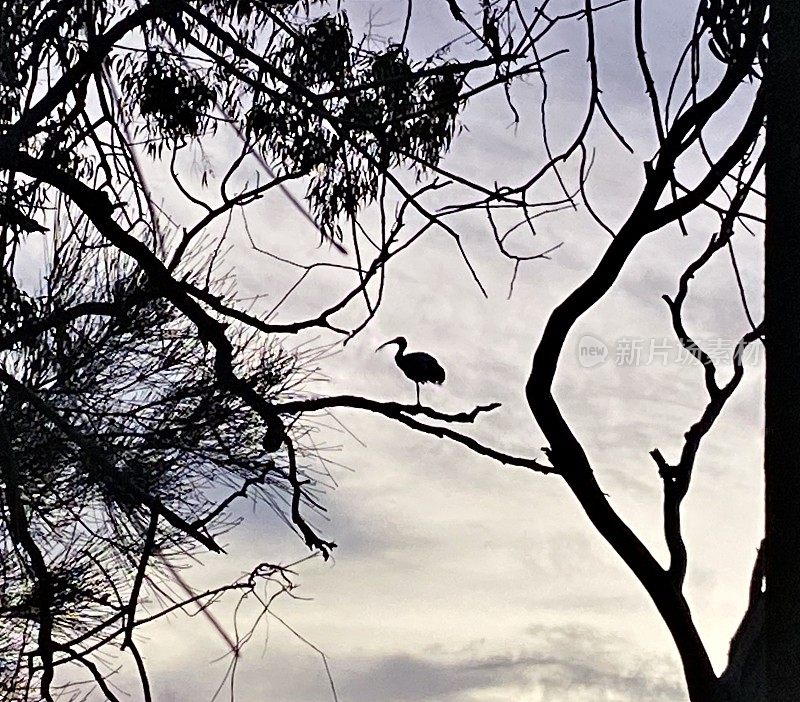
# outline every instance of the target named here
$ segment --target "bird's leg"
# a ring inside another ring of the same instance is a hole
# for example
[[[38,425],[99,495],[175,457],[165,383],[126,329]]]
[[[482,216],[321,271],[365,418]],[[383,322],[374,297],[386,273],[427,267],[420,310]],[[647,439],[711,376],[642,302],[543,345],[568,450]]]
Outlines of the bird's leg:
[[[416,387],[416,397],[418,407],[421,404],[420,399],[420,387],[419,383],[415,383]]]

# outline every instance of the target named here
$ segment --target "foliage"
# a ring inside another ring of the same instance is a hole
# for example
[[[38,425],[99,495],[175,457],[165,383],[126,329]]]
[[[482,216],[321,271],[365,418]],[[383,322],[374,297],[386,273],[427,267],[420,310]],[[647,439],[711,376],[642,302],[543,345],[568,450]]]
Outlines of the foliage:
[[[27,530],[50,562],[49,607],[54,636],[60,640],[81,639],[97,644],[130,595],[132,584],[131,565],[139,562],[144,531],[154,510],[165,518],[152,552],[165,562],[205,546],[197,535],[218,534],[233,525],[225,511],[218,510],[220,491],[237,491],[242,484],[253,484],[249,495],[278,509],[287,489],[285,460],[267,454],[260,444],[265,427],[238,400],[218,389],[208,351],[176,308],[151,290],[145,278],[115,252],[101,248],[93,256],[76,235],[54,243],[57,254],[50,261],[47,289],[32,297],[18,292],[15,319],[18,328],[84,303],[108,305],[109,315],[85,317],[68,326],[55,326],[5,359],[17,382],[9,386],[0,403],[0,423],[4,460],[13,465],[3,473],[6,492],[15,486],[16,498],[28,507]],[[7,515],[0,523],[0,547],[4,555],[0,592],[0,639],[6,643],[2,668],[9,671],[29,644],[32,627],[41,616],[41,582],[19,549],[20,525]],[[292,388],[297,361],[273,343],[263,347],[254,334],[241,331],[235,335],[243,378],[268,399]]]
[[[140,603],[164,602],[164,584],[180,582],[175,570],[195,551],[222,551],[217,539],[236,523],[233,503],[246,498],[272,508],[325,558],[334,545],[318,536],[303,515],[323,509],[316,496],[327,476],[299,411],[289,410],[314,370],[314,346],[288,352],[280,335],[326,326],[329,314],[298,324],[274,324],[245,307],[235,283],[221,272],[230,229],[248,231],[245,207],[293,179],[307,187],[308,215],[326,241],[342,250],[344,222],[356,229],[356,217],[394,177],[392,169],[411,168],[417,177],[436,167],[454,137],[467,74],[488,66],[501,84],[507,67],[493,58],[463,64],[437,56],[416,62],[402,43],[381,41],[352,29],[347,12],[326,3],[261,0],[92,0],[0,0],[0,311],[0,484],[0,686],[6,699],[55,698],[58,671],[78,665],[105,697],[116,699],[97,663],[112,646],[131,651],[148,701],[150,684],[132,632],[186,602],[169,596],[162,611],[141,618]],[[385,263],[406,246],[397,245],[415,196],[406,192],[373,264],[359,272],[358,288],[331,305],[340,311],[382,274]],[[206,607],[223,592],[254,593],[257,586],[292,587],[283,568],[263,563],[238,582],[186,598]],[[222,134],[242,149],[222,176],[216,175],[205,153]],[[163,174],[182,201],[172,209],[153,182]],[[199,196],[186,183],[185,162],[201,163]],[[238,171],[248,156],[260,163],[255,185]],[[401,409],[380,407],[379,411],[403,417]]]

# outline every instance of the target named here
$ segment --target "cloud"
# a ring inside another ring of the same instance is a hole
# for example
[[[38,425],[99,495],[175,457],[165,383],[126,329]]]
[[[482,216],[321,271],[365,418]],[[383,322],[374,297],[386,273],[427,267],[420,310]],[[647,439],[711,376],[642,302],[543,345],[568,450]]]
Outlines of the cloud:
[[[354,658],[337,666],[341,674],[336,681],[343,701],[350,702],[467,702],[492,699],[503,700],[533,699],[572,702],[610,700],[630,702],[674,702],[685,699],[685,694],[671,666],[656,658],[647,661],[625,660],[625,643],[586,627],[536,627],[529,628],[516,645],[503,652],[487,652],[483,642],[477,642],[466,650],[450,652],[440,651],[412,654],[397,654],[381,657]]]
[[[354,649],[348,654],[337,653],[327,658],[339,702],[517,702],[522,699],[539,702],[683,702],[686,697],[676,662],[643,649],[632,655],[631,642],[601,633],[598,629],[581,625],[565,626],[534,625],[520,629],[510,643],[499,645],[483,637],[456,648],[450,641],[406,651],[396,648],[380,654]],[[286,629],[274,629],[269,636],[269,645],[260,652],[257,641],[244,650],[236,678],[235,699],[268,699],[272,702],[326,702],[333,699],[330,681],[320,654],[297,639],[286,638]],[[183,666],[155,677],[155,690],[163,700],[206,699],[223,678],[227,660],[210,665],[201,665],[189,676]]]

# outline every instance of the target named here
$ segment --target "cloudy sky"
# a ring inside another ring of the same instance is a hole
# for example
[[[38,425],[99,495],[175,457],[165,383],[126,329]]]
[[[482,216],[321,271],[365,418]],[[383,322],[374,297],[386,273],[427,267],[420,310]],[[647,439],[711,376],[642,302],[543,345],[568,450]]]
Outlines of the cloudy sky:
[[[339,545],[331,562],[315,558],[297,565],[295,600],[284,595],[260,623],[239,662],[235,696],[242,702],[320,702],[334,699],[320,652],[324,651],[340,702],[678,702],[686,699],[679,664],[666,629],[638,583],[596,533],[559,479],[499,465],[461,448],[353,410],[321,419],[316,441],[327,446],[335,487],[324,496],[328,520],[314,521],[324,535]],[[532,355],[550,310],[586,276],[610,239],[580,210],[541,218],[535,241],[518,241],[532,253],[563,242],[551,259],[523,265],[511,299],[506,299],[513,266],[497,252],[485,219],[471,214],[456,221],[466,248],[490,296],[484,300],[448,235],[433,231],[392,265],[382,306],[373,323],[349,345],[321,364],[327,379],[310,390],[413,402],[415,389],[394,366],[391,352],[373,353],[378,344],[402,333],[412,349],[429,351],[446,367],[447,381],[441,388],[423,387],[423,402],[453,412],[496,400],[503,406],[468,430],[483,441],[512,453],[540,458],[543,441],[524,402],[524,388]],[[658,446],[669,461],[703,406],[702,376],[697,363],[678,361],[663,294],[674,293],[681,270],[706,246],[714,221],[700,215],[690,221],[690,237],[668,229],[650,236],[630,260],[610,294],[584,318],[569,339],[556,381],[557,398],[588,453],[610,501],[663,563],[659,478],[648,452]],[[686,588],[698,625],[719,670],[743,609],[761,526],[761,368],[755,358],[740,389],[703,445],[684,512],[690,562]],[[622,4],[597,19],[604,103],[637,153],[627,155],[604,128],[591,131],[598,161],[588,187],[596,208],[613,224],[625,217],[636,195],[654,142],[642,83],[631,63],[631,8]],[[540,85],[515,87],[514,98],[523,122],[515,129],[501,93],[471,103],[446,167],[486,182],[520,182],[543,162],[538,130]],[[229,665],[224,643],[205,620],[181,615],[141,633],[158,700],[209,700]],[[196,586],[233,579],[260,561],[291,563],[307,556],[301,540],[265,509],[243,510],[244,525],[228,535],[229,556],[206,556],[185,577]],[[693,285],[686,311],[688,328],[700,340],[734,340],[747,330],[729,260],[719,256]],[[560,36],[574,51],[553,61],[549,72],[556,142],[566,143],[583,119],[586,65],[576,22]],[[307,262],[334,255],[316,248],[316,234],[279,194],[258,205],[249,223],[257,239]],[[691,25],[690,3],[663,3],[649,17],[646,37],[657,80],[663,88]],[[243,237],[229,256],[244,294],[268,294],[266,309],[291,285],[297,273],[248,251]],[[419,55],[458,32],[443,1],[414,3],[411,46]],[[277,316],[287,322],[319,309],[342,284],[336,273],[310,277]],[[740,231],[735,244],[755,314],[760,306],[760,241]],[[395,2],[345,2],[356,25],[377,9],[383,33],[396,33],[403,14]],[[645,352],[663,339],[673,344],[667,362],[625,363],[626,348]],[[709,139],[711,148],[738,124],[736,108]],[[244,602],[236,620],[243,631],[253,624],[259,608]],[[579,351],[588,344],[606,351],[605,361],[592,366]],[[234,142],[221,133],[210,158],[228,155]],[[155,167],[151,175],[165,199],[171,190]],[[223,603],[216,613],[230,627],[234,609]],[[321,335],[310,343],[321,345],[333,339]]]

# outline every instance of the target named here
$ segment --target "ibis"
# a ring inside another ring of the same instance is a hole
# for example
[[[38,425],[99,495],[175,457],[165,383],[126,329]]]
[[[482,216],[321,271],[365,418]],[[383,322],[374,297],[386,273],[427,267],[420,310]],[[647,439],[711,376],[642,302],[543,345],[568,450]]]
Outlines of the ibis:
[[[401,336],[384,343],[375,351],[396,343],[398,349],[395,355],[395,361],[397,365],[409,379],[415,383],[417,404],[420,405],[420,384],[429,383],[442,384],[445,379],[445,371],[434,357],[424,352],[405,353],[407,342],[405,338]]]

